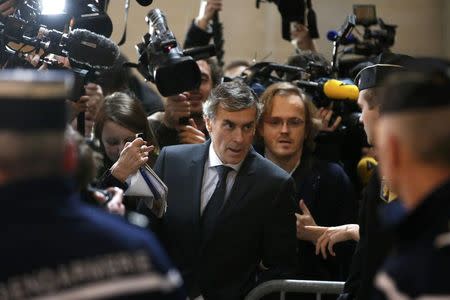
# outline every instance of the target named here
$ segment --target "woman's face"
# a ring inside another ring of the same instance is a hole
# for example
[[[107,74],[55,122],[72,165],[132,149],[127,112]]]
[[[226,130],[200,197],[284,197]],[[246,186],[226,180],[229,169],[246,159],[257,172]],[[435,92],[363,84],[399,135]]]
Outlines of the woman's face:
[[[127,142],[132,142],[135,138],[136,133],[112,121],[106,121],[104,125],[101,137],[102,142],[107,156],[112,162],[116,162],[118,159],[122,150]]]

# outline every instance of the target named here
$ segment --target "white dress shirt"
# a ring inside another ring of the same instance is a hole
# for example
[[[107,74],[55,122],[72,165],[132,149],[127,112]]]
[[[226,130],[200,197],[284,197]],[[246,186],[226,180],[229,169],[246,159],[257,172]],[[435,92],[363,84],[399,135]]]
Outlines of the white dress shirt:
[[[228,173],[227,177],[226,192],[225,199],[227,199],[230,193],[236,177],[239,170],[243,162],[242,160],[239,164],[234,165],[228,164],[223,164],[213,148],[213,144],[211,142],[209,149],[209,154],[204,167],[204,172],[202,184],[201,195],[201,214],[202,214],[215,189],[219,179],[218,173],[215,167],[220,165],[224,165],[229,167],[233,169]]]

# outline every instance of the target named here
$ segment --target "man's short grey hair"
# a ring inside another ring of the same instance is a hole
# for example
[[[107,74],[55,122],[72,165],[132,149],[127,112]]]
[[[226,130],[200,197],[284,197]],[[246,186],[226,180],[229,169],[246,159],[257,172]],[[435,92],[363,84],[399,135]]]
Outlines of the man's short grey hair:
[[[59,131],[48,132],[22,133],[0,130],[0,142],[2,146],[0,149],[0,169],[8,174],[8,180],[14,180],[46,176],[59,175],[63,174],[64,142],[64,132]]]
[[[257,96],[249,86],[241,82],[235,81],[226,82],[219,85],[214,89],[212,91],[203,105],[203,110],[204,116],[211,120],[215,119],[219,105],[227,111],[235,112],[254,107],[256,110],[256,121],[257,123],[262,113],[262,106]]]

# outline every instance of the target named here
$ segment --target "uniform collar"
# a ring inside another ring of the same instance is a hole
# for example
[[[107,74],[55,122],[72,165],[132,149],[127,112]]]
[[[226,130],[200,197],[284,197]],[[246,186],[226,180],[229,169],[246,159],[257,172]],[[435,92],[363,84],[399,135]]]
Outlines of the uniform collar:
[[[431,233],[438,227],[439,227],[442,221],[445,221],[448,230],[448,223],[450,215],[450,202],[448,198],[450,194],[450,179],[449,179],[434,190],[412,211],[407,211],[400,201],[395,201],[384,207],[382,207],[382,218],[384,223],[391,227],[395,227],[398,233],[400,238],[407,240],[413,240],[417,239],[419,235]]]

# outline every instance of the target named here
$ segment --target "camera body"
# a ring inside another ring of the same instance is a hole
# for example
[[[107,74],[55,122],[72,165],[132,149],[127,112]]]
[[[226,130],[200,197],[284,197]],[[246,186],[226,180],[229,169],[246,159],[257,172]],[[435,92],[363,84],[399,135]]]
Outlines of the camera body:
[[[185,91],[194,90],[200,86],[201,78],[200,71],[195,61],[192,57],[185,55],[179,45],[173,33],[169,30],[165,16],[159,9],[151,9],[146,18],[146,21],[149,27],[149,31],[143,36],[143,42],[135,46],[139,55],[138,71],[148,80],[155,83],[160,93],[164,96],[168,96],[178,94]]]

